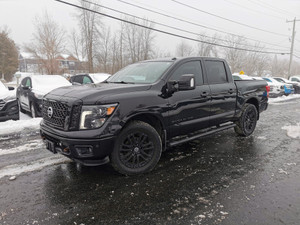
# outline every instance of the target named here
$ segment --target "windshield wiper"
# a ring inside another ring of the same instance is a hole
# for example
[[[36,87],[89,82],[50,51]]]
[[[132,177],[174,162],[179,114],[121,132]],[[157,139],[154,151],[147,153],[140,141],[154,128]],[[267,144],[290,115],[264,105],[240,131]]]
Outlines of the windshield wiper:
[[[127,82],[123,81],[119,81],[117,82],[111,82],[109,83],[113,83],[126,84],[136,84],[133,82]]]

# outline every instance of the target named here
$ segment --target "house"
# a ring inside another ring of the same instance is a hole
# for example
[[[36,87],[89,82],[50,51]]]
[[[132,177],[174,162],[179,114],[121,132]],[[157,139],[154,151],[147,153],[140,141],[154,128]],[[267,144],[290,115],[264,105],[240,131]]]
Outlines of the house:
[[[72,55],[66,54],[60,54],[56,57],[58,72],[57,70],[56,74],[69,74],[88,73],[88,70],[84,69],[86,68],[86,62],[82,62]],[[36,58],[33,54],[24,52],[19,53],[19,71],[22,72],[36,73],[40,74],[44,74],[46,73],[42,63],[40,59]]]

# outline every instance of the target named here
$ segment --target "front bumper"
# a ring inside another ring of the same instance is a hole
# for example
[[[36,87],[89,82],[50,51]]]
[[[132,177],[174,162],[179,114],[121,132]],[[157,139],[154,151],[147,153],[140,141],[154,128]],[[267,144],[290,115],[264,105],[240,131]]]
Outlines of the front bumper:
[[[114,136],[102,138],[74,138],[69,136],[68,132],[64,132],[64,135],[62,135],[62,131],[59,131],[59,135],[53,132],[53,129],[48,129],[42,122],[41,127],[40,134],[46,145],[47,149],[54,153],[60,153],[68,157],[77,162],[81,163],[85,165],[99,165],[103,164],[107,162],[107,156],[109,156],[113,150],[115,138]]]
[[[0,121],[4,121],[12,119],[13,120],[19,120],[19,109],[18,104],[16,100],[8,102],[7,102],[0,111]]]

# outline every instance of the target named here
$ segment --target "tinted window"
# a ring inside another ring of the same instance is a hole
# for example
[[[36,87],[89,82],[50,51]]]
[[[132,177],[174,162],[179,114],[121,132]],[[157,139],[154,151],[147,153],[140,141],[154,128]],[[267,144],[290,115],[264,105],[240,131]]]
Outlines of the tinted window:
[[[200,61],[191,61],[193,62],[188,62],[183,64],[178,68],[175,71],[172,75],[169,80],[171,80],[178,81],[182,75],[189,74],[193,74],[195,77],[196,85],[200,85],[203,84],[203,79],[201,66]]]
[[[208,80],[209,84],[217,84],[226,83],[228,82],[225,68],[224,63],[220,61],[205,61],[205,64],[207,72]]]
[[[24,78],[21,83],[23,87],[24,86],[25,86],[28,78]]]
[[[83,78],[83,82],[81,83],[86,84],[92,83],[92,81],[88,76],[84,76]]]
[[[31,79],[27,78],[25,86],[27,87],[31,87]]]
[[[75,76],[73,80],[73,82],[74,82],[82,84],[83,82],[83,78],[80,74],[80,76]]]

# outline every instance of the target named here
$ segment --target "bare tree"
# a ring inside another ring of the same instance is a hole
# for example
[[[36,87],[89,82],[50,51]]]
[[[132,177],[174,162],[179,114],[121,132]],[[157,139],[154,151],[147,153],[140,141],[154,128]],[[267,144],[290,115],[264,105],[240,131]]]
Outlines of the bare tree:
[[[184,41],[180,41],[182,42],[178,44],[176,48],[176,56],[183,57],[185,57],[190,56],[194,54],[194,50],[192,46],[188,44]]]
[[[215,33],[213,37],[209,37],[203,32],[199,34],[198,38],[200,41],[204,41],[197,44],[198,49],[196,50],[198,50],[197,54],[200,56],[217,57],[218,57],[218,49],[216,45],[213,45],[219,43],[218,38],[220,37],[216,34]],[[213,43],[211,44],[205,43],[202,42],[208,42]]]
[[[78,60],[83,60],[84,58],[84,52],[82,40],[80,36],[76,30],[74,29],[73,29],[70,34],[69,37],[71,50],[70,53],[75,56]]]
[[[242,45],[246,43],[246,42],[245,38],[241,37],[237,37],[232,35],[228,35],[224,38],[226,39],[225,44],[233,48],[224,48],[223,50],[225,59],[226,59],[233,73],[238,72],[244,69],[243,67],[244,67],[247,54],[247,52],[245,51],[239,50],[234,48],[240,48],[241,46]]]
[[[3,30],[0,30],[0,74],[2,77],[2,79],[9,81],[12,79],[13,75],[17,70],[18,66],[18,53],[17,48],[13,40],[9,38],[8,28],[4,28]]]
[[[153,45],[154,38],[153,31],[149,29],[140,27],[136,25],[128,23],[123,23],[122,26],[123,26],[124,36],[122,36],[124,39],[125,44],[125,48],[129,57],[130,61],[130,63],[133,63],[141,60],[145,60],[151,58],[151,56]],[[145,20],[142,23],[143,26],[149,27],[153,27],[152,23]],[[136,23],[138,23],[138,19],[127,19],[130,21]]]
[[[61,27],[49,16],[47,12],[41,17],[37,17],[35,25],[35,32],[33,35],[33,41],[29,44],[25,46],[25,50],[33,54],[40,62],[44,71],[48,74],[54,74],[59,72],[59,67],[58,62],[56,59],[57,56],[64,51],[65,47],[65,30]]]
[[[100,15],[90,11],[82,9],[79,9],[79,13],[77,16],[79,20],[79,24],[81,33],[81,39],[83,43],[85,52],[85,55],[88,62],[88,68],[89,72],[93,73],[94,71],[94,62],[96,59],[96,54],[99,43],[101,36],[101,27],[102,29],[101,17]],[[100,7],[96,4],[92,4],[92,3],[80,0],[80,5],[84,8],[90,9],[94,11],[100,11]]]
[[[110,72],[111,69],[108,67],[111,67],[111,57],[113,53],[111,47],[112,43],[111,36],[111,32],[109,28],[105,29],[103,29],[102,34],[103,34],[99,45],[99,50],[96,56],[100,72]]]

